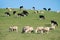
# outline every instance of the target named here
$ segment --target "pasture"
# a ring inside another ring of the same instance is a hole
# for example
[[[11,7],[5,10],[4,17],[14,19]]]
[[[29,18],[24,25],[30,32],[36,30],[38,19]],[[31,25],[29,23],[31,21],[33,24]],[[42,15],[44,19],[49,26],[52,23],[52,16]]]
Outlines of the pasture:
[[[37,14],[32,11],[34,10],[27,10],[29,13],[29,15],[24,17],[17,17],[15,14],[14,16],[12,11],[8,13],[12,14],[10,15],[12,16],[7,16],[4,14],[7,10],[8,12],[8,10],[0,8],[0,40],[60,40],[60,13],[58,13],[54,11],[44,11],[44,15],[43,13],[37,13]],[[49,23],[50,25],[50,20],[54,19],[56,22],[57,20],[58,26],[57,25],[55,30],[51,30],[48,34],[44,33],[43,34],[39,33],[41,34],[33,33],[21,33],[23,27],[27,25],[32,26],[34,28],[35,28],[39,26],[50,26]],[[11,25],[15,25],[18,26],[18,33],[16,32],[9,32],[8,29]],[[43,15],[47,18],[43,20],[41,20],[39,19],[39,15]],[[13,9],[17,11],[17,13],[22,11],[18,9]],[[39,10],[42,11],[44,10]]]

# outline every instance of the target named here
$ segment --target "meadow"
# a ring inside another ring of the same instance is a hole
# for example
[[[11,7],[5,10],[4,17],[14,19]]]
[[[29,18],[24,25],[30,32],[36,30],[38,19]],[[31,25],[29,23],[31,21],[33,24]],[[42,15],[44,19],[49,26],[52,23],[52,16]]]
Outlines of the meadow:
[[[44,14],[40,13],[37,13],[37,14],[32,11],[34,10],[27,10],[29,13],[29,15],[24,17],[18,17],[15,15],[13,15],[13,11],[9,12],[11,15],[12,16],[7,16],[4,14],[7,10],[8,12],[8,10],[0,8],[0,40],[60,40],[60,20],[59,16],[60,18],[60,13],[58,13],[54,11],[44,11]],[[38,27],[39,26],[51,26],[46,24],[50,24],[50,22],[53,18],[56,22],[57,20],[58,26],[57,25],[55,30],[51,30],[48,34],[44,33],[42,34],[40,33],[41,34],[33,33],[21,33],[23,27],[27,25],[32,26],[34,28]],[[11,25],[14,25],[18,26],[18,33],[16,32],[9,32],[8,29]],[[39,19],[39,15],[43,15],[47,18],[45,20],[41,20]],[[22,11],[18,10],[20,9],[13,9],[17,11],[17,13]],[[42,11],[44,10],[39,10]]]

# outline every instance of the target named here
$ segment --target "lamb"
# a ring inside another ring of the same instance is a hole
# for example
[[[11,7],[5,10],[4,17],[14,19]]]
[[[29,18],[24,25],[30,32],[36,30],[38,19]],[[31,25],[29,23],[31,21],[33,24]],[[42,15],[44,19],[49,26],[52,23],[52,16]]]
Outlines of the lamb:
[[[25,15],[21,13],[19,13],[16,15],[24,17]]]
[[[10,26],[9,28],[9,32],[14,31],[18,32],[18,27],[16,26]]]

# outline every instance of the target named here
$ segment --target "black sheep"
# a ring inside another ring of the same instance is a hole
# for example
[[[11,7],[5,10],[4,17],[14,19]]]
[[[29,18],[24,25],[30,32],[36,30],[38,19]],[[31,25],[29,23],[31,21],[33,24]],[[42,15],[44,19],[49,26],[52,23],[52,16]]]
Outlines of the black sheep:
[[[31,7],[33,8],[34,11],[35,9],[35,7]]]
[[[48,10],[45,8],[43,8],[43,10]]]
[[[45,19],[44,15],[39,15],[40,20],[41,19]]]
[[[20,6],[20,9],[24,7],[22,6]]]
[[[50,9],[52,8],[48,8],[48,11],[52,10]]]
[[[5,12],[5,13],[7,16],[11,16],[9,12]]]
[[[20,13],[16,14],[19,16],[23,16],[24,18],[24,14]]]
[[[29,13],[25,10],[24,9],[22,13],[27,16],[28,16]]]
[[[52,20],[51,19],[51,24],[58,26],[58,23],[56,21]]]

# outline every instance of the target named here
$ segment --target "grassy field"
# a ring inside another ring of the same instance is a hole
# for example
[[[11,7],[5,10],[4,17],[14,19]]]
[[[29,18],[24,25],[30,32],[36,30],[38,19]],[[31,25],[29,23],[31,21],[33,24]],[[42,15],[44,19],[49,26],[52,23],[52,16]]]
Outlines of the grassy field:
[[[60,20],[59,16],[60,18],[60,13],[57,13],[53,11],[44,11],[44,14],[38,13],[36,14],[32,12],[34,11],[30,10],[26,10],[29,12],[29,15],[24,17],[18,17],[14,15],[13,15],[12,11],[10,12],[11,16],[8,17],[3,13],[9,10],[4,9],[0,9],[0,40],[60,40]],[[44,33],[43,34],[39,33],[41,34],[32,33],[28,34],[30,33],[26,33],[22,34],[21,31],[24,26],[29,25],[33,27],[34,28],[38,27],[39,26],[50,26],[46,24],[50,24],[50,20],[53,19],[56,21],[57,21],[58,24],[58,28],[57,26],[55,30],[51,30],[48,34]],[[8,28],[13,24],[13,25],[17,25],[19,29],[18,30],[19,32],[18,33],[14,32],[8,32]],[[39,19],[39,15],[43,15],[47,18],[45,20],[41,20]],[[14,9],[17,10],[17,13],[22,11],[18,10],[20,9]]]

